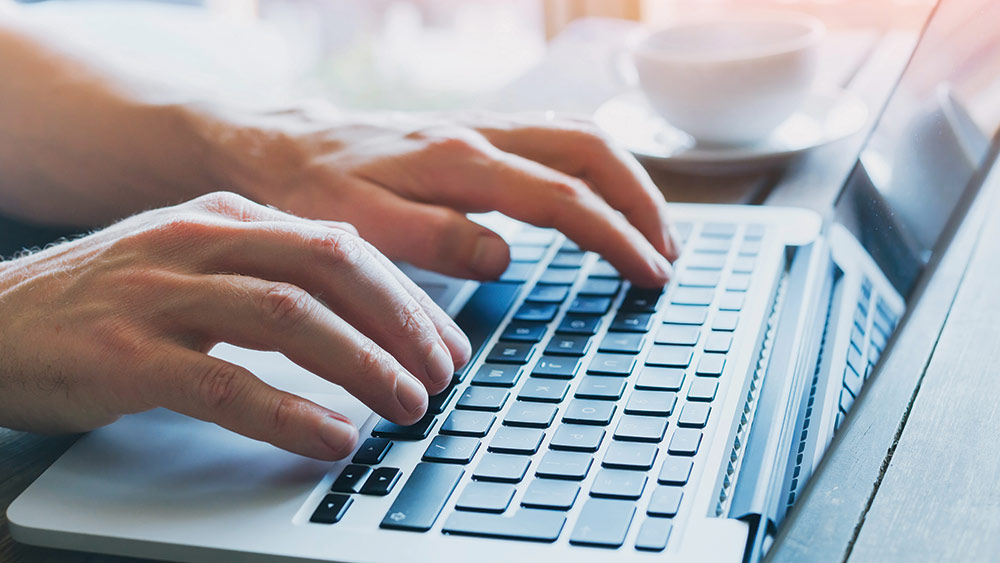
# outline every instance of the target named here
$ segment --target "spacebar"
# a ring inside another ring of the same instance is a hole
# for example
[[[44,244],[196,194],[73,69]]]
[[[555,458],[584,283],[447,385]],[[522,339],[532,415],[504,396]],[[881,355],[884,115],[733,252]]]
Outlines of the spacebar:
[[[457,511],[451,514],[443,526],[444,533],[524,540],[554,542],[558,537],[567,519],[561,512],[535,509],[520,509],[511,516],[496,514]]]
[[[499,324],[513,304],[523,284],[498,282],[487,282],[480,285],[455,317],[455,321],[468,337],[473,351],[472,361],[486,342],[495,331]],[[459,376],[464,374],[464,367]]]

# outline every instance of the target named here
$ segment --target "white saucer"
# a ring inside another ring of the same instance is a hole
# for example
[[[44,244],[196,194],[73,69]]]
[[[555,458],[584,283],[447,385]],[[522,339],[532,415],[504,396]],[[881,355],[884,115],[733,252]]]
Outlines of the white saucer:
[[[868,113],[865,103],[855,95],[843,90],[829,92],[814,92],[805,101],[802,108],[780,125],[767,139],[752,145],[734,146],[698,145],[691,136],[673,127],[655,113],[641,92],[633,91],[619,95],[602,104],[594,114],[595,123],[639,158],[654,161],[659,165],[680,171],[705,174],[735,172],[774,166],[812,149],[846,137],[860,130],[867,121]]]

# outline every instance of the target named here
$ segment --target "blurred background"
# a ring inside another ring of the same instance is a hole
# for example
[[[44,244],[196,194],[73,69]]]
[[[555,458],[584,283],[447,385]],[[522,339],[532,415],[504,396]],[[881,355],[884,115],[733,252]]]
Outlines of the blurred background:
[[[655,26],[737,7],[789,8],[820,15],[830,28],[881,30],[918,27],[932,0],[342,0],[52,0],[26,2],[33,12],[63,33],[77,36],[116,55],[120,63],[222,96],[258,104],[280,103],[290,97],[319,96],[351,109],[429,110],[487,106],[502,109],[525,109],[522,103],[505,103],[503,86],[537,66],[552,45],[562,40],[565,62],[572,65],[573,51],[580,53],[579,64],[592,66],[597,57],[587,49],[606,48],[638,25]],[[618,28],[606,17],[630,23]],[[587,111],[587,105],[559,109]]]

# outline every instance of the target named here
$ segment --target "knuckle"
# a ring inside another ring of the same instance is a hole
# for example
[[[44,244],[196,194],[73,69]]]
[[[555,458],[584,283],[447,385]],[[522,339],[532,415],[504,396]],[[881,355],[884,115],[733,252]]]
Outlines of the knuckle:
[[[466,157],[476,155],[482,152],[476,135],[469,130],[455,128],[453,129],[429,129],[414,131],[410,136],[422,142],[426,153],[452,157]]]
[[[383,371],[382,367],[385,362],[385,352],[372,341],[368,340],[357,349],[355,357],[355,369],[358,375],[363,379],[374,379],[379,378]]]
[[[235,193],[226,191],[213,192],[199,197],[190,202],[198,208],[211,213],[232,217],[243,217],[248,209],[255,204],[249,200]]]
[[[279,432],[286,429],[290,428],[300,411],[300,400],[292,396],[283,394],[274,403],[271,411],[270,418],[271,428]]]
[[[361,263],[365,251],[360,239],[355,235],[345,230],[337,232],[331,232],[319,238],[317,244],[319,252],[324,256],[325,260],[337,265]]]
[[[395,324],[395,336],[407,340],[415,340],[422,341],[429,338],[428,329],[429,320],[425,312],[419,303],[415,299],[411,298],[403,306],[398,309],[397,321]]]
[[[243,375],[242,369],[237,366],[226,363],[215,363],[202,374],[197,384],[197,395],[209,410],[223,410],[232,405],[241,391]]]
[[[260,298],[260,310],[265,319],[271,324],[285,330],[293,329],[299,326],[308,318],[312,311],[312,297],[304,290],[294,285],[282,282],[277,282],[269,285],[263,292]]]

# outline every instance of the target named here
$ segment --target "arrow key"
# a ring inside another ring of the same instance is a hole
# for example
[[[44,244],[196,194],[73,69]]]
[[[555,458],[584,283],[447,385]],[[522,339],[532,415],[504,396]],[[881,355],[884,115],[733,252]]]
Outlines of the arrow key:
[[[393,467],[382,467],[376,469],[361,488],[361,494],[369,495],[384,496],[390,493],[392,489],[399,480],[401,473],[400,469]]]
[[[347,495],[339,494],[327,494],[310,518],[310,521],[315,523],[332,524],[337,522],[342,518],[353,501],[353,499]]]

